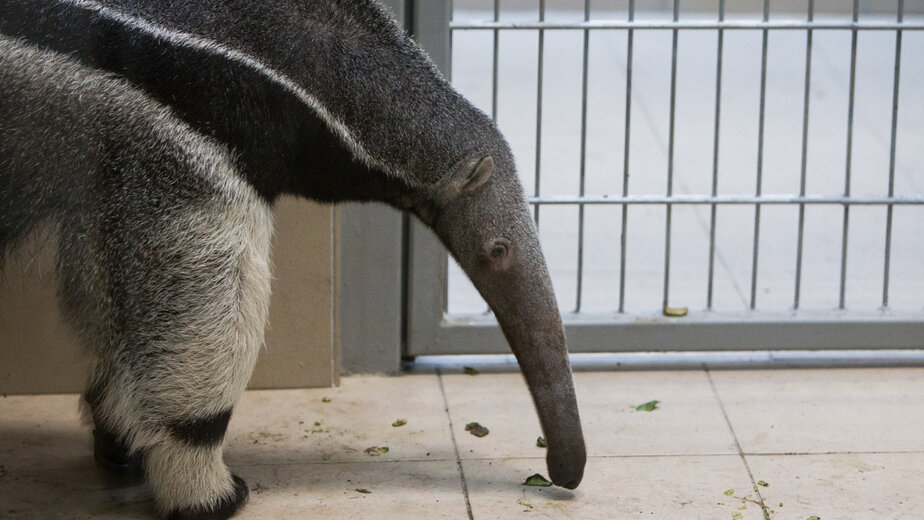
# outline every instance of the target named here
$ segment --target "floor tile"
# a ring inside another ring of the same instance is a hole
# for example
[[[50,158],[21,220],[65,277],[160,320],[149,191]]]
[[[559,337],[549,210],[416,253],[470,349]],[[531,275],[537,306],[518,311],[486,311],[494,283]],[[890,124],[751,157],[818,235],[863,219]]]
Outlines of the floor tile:
[[[120,481],[104,470],[98,468],[90,455],[70,460],[49,460],[47,465],[41,465],[37,459],[36,464],[25,467],[5,468],[0,464],[0,518],[11,520],[87,520],[150,520],[156,518],[150,487],[138,481]]]
[[[802,519],[815,515],[824,520],[884,519],[913,519],[924,518],[924,500],[920,492],[924,453],[911,454],[855,454],[768,456],[751,456],[747,458],[755,478],[766,481],[770,486],[760,489],[766,505],[774,511],[772,518],[787,518]]]
[[[924,446],[924,368],[775,370],[712,372],[712,377],[743,450],[747,453],[768,453],[920,451]]]
[[[575,373],[575,381],[589,455],[652,455],[730,454],[737,453],[732,438],[704,373],[699,371],[645,372]],[[544,450],[536,446],[536,439],[542,432],[524,380],[519,374],[482,374],[477,376],[459,375],[445,375],[443,380],[461,458],[544,457]],[[478,439],[464,430],[468,422],[477,422],[490,429],[490,435]],[[659,407],[651,412],[638,412],[633,406],[659,399]]]
[[[302,463],[328,461],[374,462],[380,460],[455,460],[444,404],[437,376],[421,375],[408,377],[356,376],[341,379],[341,387],[324,389],[253,391],[247,392],[235,410],[228,432],[226,458],[229,464],[264,463]],[[363,451],[372,446],[389,448],[388,452],[374,458]],[[399,418],[407,421],[404,426],[392,427]]]
[[[250,483],[252,500],[237,518],[242,519],[296,518],[403,519],[466,518],[466,510],[460,483],[456,461],[430,462],[338,463],[262,465],[236,467],[232,468]]]
[[[527,476],[537,472],[546,474],[543,459],[519,459],[462,461],[474,516],[477,520],[520,518],[569,518],[582,520],[624,518],[687,519],[763,519],[761,508],[751,500],[755,499],[745,468],[738,456],[684,457],[602,457],[589,459],[583,482],[574,492],[555,487],[545,488],[521,486]],[[725,495],[726,490],[733,490],[730,496]]]
[[[0,518],[15,520],[30,520],[38,518],[51,520],[116,519],[152,519],[154,510],[149,488],[136,481],[121,481],[98,467],[93,459],[90,428],[82,426],[77,410],[78,394],[10,397],[0,398]]]
[[[78,411],[79,396],[75,394],[24,396],[10,396],[0,399],[0,464],[8,468],[22,466],[40,465],[52,467],[62,461],[71,461],[77,458],[92,457],[91,428],[83,426]]]

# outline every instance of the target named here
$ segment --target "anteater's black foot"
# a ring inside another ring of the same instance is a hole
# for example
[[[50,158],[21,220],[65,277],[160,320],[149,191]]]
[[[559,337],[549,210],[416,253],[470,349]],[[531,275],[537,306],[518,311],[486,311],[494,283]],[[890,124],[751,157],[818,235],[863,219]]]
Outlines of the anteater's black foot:
[[[142,457],[140,452],[131,454],[129,450],[124,444],[111,434],[96,429],[93,431],[94,439],[94,457],[96,461],[101,467],[118,474],[124,474],[129,475],[142,473]]]
[[[234,484],[233,495],[222,498],[218,503],[208,507],[204,507],[200,506],[173,511],[167,516],[168,520],[223,520],[231,517],[246,503],[249,494],[248,487],[245,481],[239,477],[232,474]]]

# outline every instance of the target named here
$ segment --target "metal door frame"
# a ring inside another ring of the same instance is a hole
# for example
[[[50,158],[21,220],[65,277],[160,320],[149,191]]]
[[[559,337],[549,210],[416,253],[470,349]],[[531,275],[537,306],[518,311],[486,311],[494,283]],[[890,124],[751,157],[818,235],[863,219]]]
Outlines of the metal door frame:
[[[566,312],[563,316],[570,352],[589,352],[834,349],[918,349],[924,347],[924,316],[914,312],[898,312],[884,309],[872,312],[836,311],[742,312],[694,311],[681,318],[669,318],[659,314],[643,315],[618,313],[593,314]],[[412,220],[407,226],[406,355],[509,353],[508,347],[492,315],[459,316],[447,314],[447,253],[434,234],[418,221]],[[756,30],[791,29],[851,29],[854,35],[860,30],[920,30],[924,27],[899,22],[887,24],[864,24],[856,22],[856,3],[853,23],[823,24],[812,22],[800,23],[767,21],[766,5],[763,22],[679,22],[676,2],[673,22],[639,22],[631,20],[604,24],[588,21],[573,24],[511,23],[451,24],[451,0],[413,2],[413,28],[418,41],[442,71],[449,77],[452,30],[493,29],[496,35],[499,30],[535,29],[596,29],[649,29],[672,30],[676,39],[677,29],[710,29],[743,28]],[[889,198],[863,200],[849,197],[813,198],[802,195],[774,199],[757,193],[754,197],[676,196],[669,192],[663,197],[631,196],[596,198],[582,196],[567,199],[533,196],[529,201],[540,204],[572,203],[591,204],[661,204],[668,208],[675,204],[752,204],[759,208],[761,204],[837,204],[846,208],[859,204],[883,205],[891,209],[894,204],[923,204],[924,197],[893,197],[890,190]],[[898,35],[895,52],[900,56],[900,39]],[[893,102],[897,107],[897,87]]]

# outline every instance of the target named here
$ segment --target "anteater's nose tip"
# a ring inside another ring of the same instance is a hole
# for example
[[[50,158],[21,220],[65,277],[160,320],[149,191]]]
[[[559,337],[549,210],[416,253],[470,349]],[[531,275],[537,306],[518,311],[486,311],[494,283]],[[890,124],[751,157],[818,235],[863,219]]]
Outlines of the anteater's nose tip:
[[[582,451],[579,455],[574,455],[563,460],[551,456],[547,462],[551,480],[556,485],[568,489],[574,489],[578,487],[582,480],[586,461]]]

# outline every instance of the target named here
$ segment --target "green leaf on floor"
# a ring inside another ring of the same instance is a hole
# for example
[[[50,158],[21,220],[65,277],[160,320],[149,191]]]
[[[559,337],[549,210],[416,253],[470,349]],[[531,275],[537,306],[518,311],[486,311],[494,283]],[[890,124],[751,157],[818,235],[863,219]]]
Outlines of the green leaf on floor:
[[[769,483],[763,480],[759,480],[757,483],[757,485],[764,487],[769,487]]]
[[[547,448],[547,443],[546,439],[542,436],[538,436],[536,443],[536,446],[542,448]]]
[[[392,423],[393,428],[394,427],[399,427],[403,426],[407,424],[407,421],[404,419],[397,419],[396,421]]]
[[[485,427],[476,422],[470,422],[465,427],[465,431],[469,431],[473,435],[480,438],[485,436],[489,434],[489,430]]]
[[[637,411],[644,411],[649,412],[653,411],[658,408],[660,401],[658,400],[653,400],[633,407]]]
[[[325,403],[329,403],[333,400],[329,397],[326,397],[326,396],[322,398],[322,402]]]
[[[526,479],[522,485],[529,486],[544,487],[548,487],[552,485],[551,481],[550,481],[540,474],[537,473],[530,476]]]
[[[727,496],[732,496],[734,493],[734,489],[728,489],[724,491],[723,494]]]
[[[374,456],[379,456],[389,452],[389,447],[380,447],[374,446],[366,449],[364,451],[367,455]]]
[[[807,520],[821,520],[819,516],[815,515],[808,517]]]
[[[474,368],[469,366],[464,366],[463,369],[465,373],[465,374],[472,375],[478,375],[479,371],[478,370]]]
[[[361,488],[356,488],[355,490],[360,493],[366,494],[370,494],[372,492],[368,490]]]

